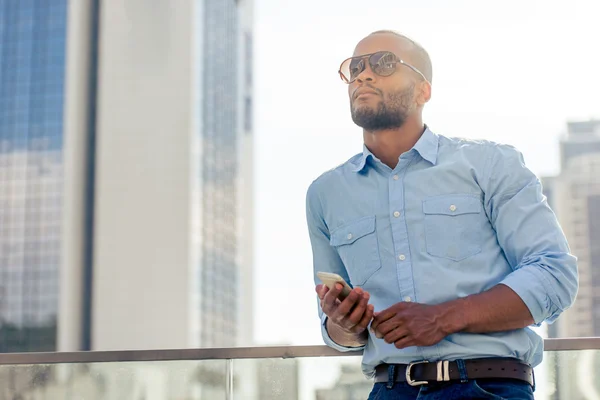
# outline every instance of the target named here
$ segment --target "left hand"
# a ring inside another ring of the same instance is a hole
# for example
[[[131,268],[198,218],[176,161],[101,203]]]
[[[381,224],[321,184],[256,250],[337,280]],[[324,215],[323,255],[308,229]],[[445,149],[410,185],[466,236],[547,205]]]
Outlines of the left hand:
[[[383,338],[386,343],[394,343],[395,347],[399,349],[414,346],[431,346],[439,342],[450,333],[443,330],[441,321],[444,311],[442,307],[437,305],[427,305],[418,303],[406,302],[400,302],[378,313],[375,313],[371,327],[371,331],[375,334],[377,338]]]

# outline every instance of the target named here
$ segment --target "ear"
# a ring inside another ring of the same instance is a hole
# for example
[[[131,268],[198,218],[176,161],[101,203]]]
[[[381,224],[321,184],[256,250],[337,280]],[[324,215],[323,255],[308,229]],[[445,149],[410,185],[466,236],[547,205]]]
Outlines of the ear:
[[[426,81],[421,81],[418,86],[417,89],[418,90],[417,103],[421,106],[425,105],[431,99],[432,91],[432,87],[430,83]]]

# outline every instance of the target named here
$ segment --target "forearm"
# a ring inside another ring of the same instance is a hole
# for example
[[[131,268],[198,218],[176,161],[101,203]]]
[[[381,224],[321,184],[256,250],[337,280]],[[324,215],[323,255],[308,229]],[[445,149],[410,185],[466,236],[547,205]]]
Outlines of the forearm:
[[[460,332],[479,333],[486,333],[506,331],[523,328],[533,324],[534,320],[529,310],[521,298],[511,289],[507,285],[500,284],[482,293],[440,304],[441,325],[443,330],[448,334]]]
[[[338,325],[334,323],[328,318],[326,322],[326,328],[328,332],[331,339],[336,343],[342,346],[349,347],[359,347],[363,346],[367,343],[368,339],[368,331],[366,330],[359,334],[352,333],[344,330]]]

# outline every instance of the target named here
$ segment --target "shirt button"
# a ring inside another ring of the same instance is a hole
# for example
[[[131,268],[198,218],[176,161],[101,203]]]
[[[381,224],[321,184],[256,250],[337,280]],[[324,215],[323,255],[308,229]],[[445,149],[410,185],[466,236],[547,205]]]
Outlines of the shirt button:
[[[399,254],[399,258],[402,262],[403,261],[406,259],[405,255],[401,254],[400,256]]]
[[[410,296],[406,296],[405,298],[404,296],[404,301],[407,302],[411,302],[412,300]]]
[[[394,175],[393,178],[393,180],[398,180],[399,178],[399,176],[398,175]]]
[[[400,217],[400,213],[399,211],[395,211],[393,214],[395,218],[396,216],[396,218]]]
[[[348,241],[349,240],[353,238],[353,236],[350,232],[347,236]]]
[[[451,205],[449,209],[453,212],[456,211],[457,207],[455,205]]]

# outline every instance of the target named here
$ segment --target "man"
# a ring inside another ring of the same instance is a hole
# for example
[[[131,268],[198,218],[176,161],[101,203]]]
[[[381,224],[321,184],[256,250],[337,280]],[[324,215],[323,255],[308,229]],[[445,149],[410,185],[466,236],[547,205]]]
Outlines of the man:
[[[532,368],[542,362],[543,340],[527,327],[553,321],[574,302],[578,286],[576,259],[571,253],[563,233],[542,192],[540,181],[525,167],[521,154],[511,146],[484,141],[460,140],[435,134],[423,123],[422,110],[431,97],[432,67],[427,51],[411,40],[392,31],[377,31],[359,42],[352,56],[341,65],[340,75],[347,84],[353,121],[363,129],[364,151],[313,181],[307,192],[307,218],[314,259],[314,270],[337,273],[353,287],[343,302],[339,298],[342,287],[339,283],[331,291],[315,277],[324,341],[339,351],[363,350],[363,371],[376,379],[370,399],[425,399],[488,398],[533,399],[534,381]]]

